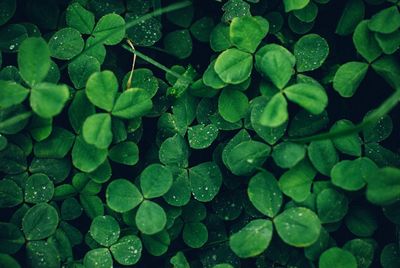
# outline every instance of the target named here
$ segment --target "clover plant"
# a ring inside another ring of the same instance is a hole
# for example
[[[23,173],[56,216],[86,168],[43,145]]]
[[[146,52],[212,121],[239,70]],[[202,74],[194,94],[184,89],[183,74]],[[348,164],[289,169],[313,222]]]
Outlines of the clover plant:
[[[357,268],[379,267],[400,268],[400,105],[400,0],[173,0],[0,0],[0,267],[89,268],[127,267],[224,268],[240,267]]]

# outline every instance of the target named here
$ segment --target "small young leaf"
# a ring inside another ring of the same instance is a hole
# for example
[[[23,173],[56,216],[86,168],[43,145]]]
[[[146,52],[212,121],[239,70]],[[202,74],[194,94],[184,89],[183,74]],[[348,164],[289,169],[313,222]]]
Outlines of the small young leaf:
[[[109,158],[113,161],[121,164],[133,166],[134,165],[139,161],[139,149],[136,143],[135,143],[131,141],[125,141],[127,142],[122,142],[117,144],[110,149],[109,154]]]
[[[198,125],[191,127],[188,128],[188,136],[189,146],[194,149],[204,149],[209,147],[217,137],[219,132],[217,127],[212,124],[206,126],[202,125]]]
[[[51,56],[55,58],[63,60],[67,60],[71,59],[79,54],[83,50],[84,46],[84,41],[79,31],[73,28],[63,28],[55,33],[49,40],[49,47]]]
[[[139,260],[141,256],[142,249],[142,245],[141,241],[137,236],[133,235],[127,235],[123,237],[110,247],[110,250],[114,258],[119,264],[124,265],[132,265],[136,264]]]
[[[66,11],[66,19],[67,25],[76,29],[81,33],[84,34],[91,34],[95,24],[95,19],[94,14],[82,7],[79,3],[76,2],[69,5]]]
[[[345,195],[333,189],[328,188],[322,191],[317,195],[316,202],[317,212],[321,223],[332,223],[340,221],[347,213],[348,207],[348,201]]]
[[[122,41],[125,35],[125,23],[124,19],[120,16],[116,14],[110,13],[100,18],[95,27],[93,31],[93,34],[96,39],[103,41],[105,45],[115,45]]]

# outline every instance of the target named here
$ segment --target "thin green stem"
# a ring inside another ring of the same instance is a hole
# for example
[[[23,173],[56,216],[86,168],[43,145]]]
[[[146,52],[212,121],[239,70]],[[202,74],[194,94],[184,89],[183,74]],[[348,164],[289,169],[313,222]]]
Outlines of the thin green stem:
[[[68,64],[73,62],[83,54],[94,49],[98,45],[103,43],[112,35],[117,31],[123,29],[127,30],[142,22],[147,20],[153,17],[159,16],[165,13],[181,9],[193,4],[189,1],[184,1],[178,3],[172,4],[164,8],[161,8],[147,14],[131,21],[122,26],[117,26],[105,29],[110,32],[106,35],[98,39],[92,44],[88,47],[86,46],[84,50],[61,67],[60,69],[63,70],[68,66]]]
[[[164,65],[160,63],[146,55],[136,50],[134,50],[128,46],[127,45],[123,45],[122,47],[127,50],[134,54],[138,57],[144,60],[158,68],[175,77],[179,79],[187,80],[190,84],[191,82],[192,81],[188,79],[180,74],[176,72],[175,72]]]
[[[362,130],[367,126],[375,123],[381,118],[387,114],[397,105],[400,100],[400,90],[396,90],[393,94],[384,101],[378,108],[373,111],[360,123],[351,128],[335,131],[318,134],[306,137],[296,138],[289,138],[285,140],[296,142],[304,143],[319,140],[337,138],[349,135],[360,132]]]

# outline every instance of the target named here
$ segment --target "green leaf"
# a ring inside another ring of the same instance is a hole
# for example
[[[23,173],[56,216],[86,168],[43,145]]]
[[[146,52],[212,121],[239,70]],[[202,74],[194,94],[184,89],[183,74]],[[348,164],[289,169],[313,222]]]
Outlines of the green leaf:
[[[144,46],[151,46],[155,43],[161,39],[162,34],[161,29],[162,31],[162,25],[159,19],[153,17],[146,20],[141,21],[132,27],[126,30],[127,37],[132,40],[134,40],[135,45]],[[140,15],[130,14],[132,13],[127,13],[125,17],[128,24],[134,20],[139,19]]]
[[[59,222],[59,217],[56,209],[52,206],[45,203],[40,203],[32,207],[27,211],[22,220],[22,229],[24,233],[27,240],[37,240],[44,239],[54,234]]]
[[[110,145],[112,141],[113,135],[111,128],[111,116],[107,113],[98,113],[88,117],[85,121],[82,128],[82,135],[84,139],[87,143],[95,146],[100,149],[106,149]]]
[[[332,183],[337,186],[348,191],[356,191],[362,189],[366,184],[367,178],[377,170],[377,166],[373,161],[366,157],[362,157],[355,160],[344,160],[336,164],[332,169],[330,175],[332,179]]]
[[[49,137],[41,141],[34,144],[34,156],[42,158],[55,158],[60,159],[65,157],[71,149],[75,139],[75,135],[67,130],[59,127],[55,127],[52,131]]]
[[[251,74],[253,63],[252,55],[234,48],[225,51],[220,54],[216,60],[214,68],[219,77],[226,83],[231,84],[239,84],[243,82],[249,78]]]
[[[223,22],[227,23],[231,21],[236,17],[250,16],[251,15],[250,10],[250,5],[246,2],[242,0],[229,0],[222,6],[222,11],[223,9],[224,13],[221,19]]]
[[[316,172],[307,160],[304,160],[289,170],[284,173],[280,178],[278,183],[280,188],[284,194],[288,196],[297,202],[301,202],[305,201],[310,194],[311,185],[316,174]]]
[[[122,142],[117,144],[110,149],[109,154],[109,158],[113,161],[121,164],[133,166],[134,165],[139,161],[139,149],[136,143],[135,143],[131,141],[125,141],[127,142]]]
[[[21,247],[25,244],[25,239],[22,233],[18,227],[12,223],[0,222],[0,242],[1,240],[0,248],[0,252],[9,254],[13,254],[18,252]]]
[[[293,11],[293,15],[302,22],[309,23],[313,22],[316,18],[318,14],[318,6],[313,2],[309,2],[304,8],[296,10]]]
[[[83,260],[84,267],[91,268],[108,268],[113,266],[113,262],[112,257],[109,250],[106,248],[96,248],[98,249],[93,249],[87,252],[86,253]]]
[[[275,216],[279,211],[282,205],[282,193],[275,178],[271,173],[264,171],[265,172],[260,172],[251,178],[247,189],[247,193],[250,201],[258,211],[271,218]]]
[[[317,241],[319,237],[321,229],[321,224],[316,214],[312,211],[306,208],[300,207],[295,207],[287,209],[276,217],[273,220],[278,234],[283,241],[287,244],[296,247],[307,247],[311,245]]]
[[[340,152],[353,156],[361,156],[361,139],[356,132],[355,134],[350,134],[345,136],[334,138],[332,140],[335,146]],[[354,125],[351,121],[344,119],[338,121],[331,127],[330,131],[331,133],[335,133],[337,131],[343,131],[347,129],[350,129],[354,127]]]
[[[5,0],[0,3],[0,10],[2,10],[2,12],[0,16],[0,25],[4,25],[6,22],[12,18],[16,10],[16,0]]]
[[[141,241],[137,236],[133,235],[128,235],[123,237],[110,247],[110,250],[114,258],[119,264],[124,265],[132,265],[136,264],[139,260],[141,256],[142,249],[142,245]]]
[[[230,32],[230,27],[222,23],[218,23],[211,32],[210,35],[210,47],[216,52],[220,52],[225,50],[231,47],[231,43],[229,34]]]
[[[184,168],[188,166],[188,160],[189,152],[186,140],[182,138],[179,134],[175,134],[174,136],[166,139],[161,145],[159,151],[159,158],[161,163],[172,166],[176,165],[176,166]]]
[[[229,122],[233,123],[238,121],[245,116],[249,108],[249,104],[247,96],[242,92],[238,90],[224,89],[221,93],[218,100],[218,110],[223,119]],[[236,109],[232,109],[233,106]]]
[[[259,167],[265,162],[271,150],[269,146],[263,143],[256,141],[248,140],[250,141],[244,141],[233,147],[227,156],[226,162],[227,166],[232,173],[238,176],[248,175],[255,171]]]
[[[260,123],[261,125],[269,127],[274,128],[278,127],[284,124],[288,119],[287,101],[286,100],[282,93],[277,93],[269,100],[263,111],[261,115]]]
[[[69,122],[71,125],[74,131],[78,134],[81,132],[81,128],[83,124],[87,117],[95,113],[95,108],[88,99],[84,90],[80,90],[75,93],[75,94],[73,99],[69,107],[68,112],[68,116]]]
[[[63,28],[55,33],[49,40],[49,46],[51,57],[63,60],[67,60],[71,59],[79,54],[83,50],[84,46],[84,41],[79,31],[73,28]]]
[[[83,210],[81,206],[78,201],[74,198],[67,198],[62,202],[61,209],[61,218],[64,220],[73,220],[79,218],[81,215]]]
[[[400,65],[396,58],[395,58],[391,56],[382,56],[382,57],[372,63],[371,65],[374,71],[382,77],[383,77],[386,82],[390,84],[393,88],[397,89],[400,88]]]
[[[284,88],[291,78],[294,72],[293,68],[292,61],[289,55],[285,50],[279,49],[273,49],[268,51],[264,54],[261,54],[262,50],[259,50],[256,55],[256,64],[257,68],[261,74],[270,79],[275,86],[280,89]]]
[[[80,89],[85,87],[87,82],[89,78],[93,73],[100,72],[100,65],[99,61],[95,58],[91,56],[85,55],[80,55],[75,61],[71,61],[71,62],[68,66],[68,73],[70,77],[71,81],[76,89]]]
[[[296,58],[297,63],[297,71],[300,72],[311,71],[317,69],[322,66],[322,65],[328,56],[329,52],[329,48],[328,44],[326,40],[320,36],[316,34],[309,34],[302,37],[295,43],[294,50],[294,54]]]
[[[101,245],[106,247],[110,246],[115,243],[118,239],[120,234],[120,228],[118,222],[111,216],[105,215],[107,216],[98,216],[94,218],[91,224],[90,229],[89,231],[91,236],[95,241]]]
[[[336,27],[335,33],[336,33],[343,36],[351,34],[354,30],[358,24],[360,22],[364,19],[365,11],[365,5],[363,1],[361,0],[351,0],[346,3],[341,16]]]
[[[109,112],[113,109],[114,103],[118,89],[118,82],[113,72],[106,70],[107,71],[97,72],[91,75],[88,80],[86,86],[86,94],[91,103],[92,103],[96,106]]]
[[[189,178],[191,190],[194,198],[201,202],[208,202],[212,200],[218,193],[222,184],[222,175],[220,170],[218,166],[213,162],[205,162],[190,168],[189,171]]]
[[[148,92],[141,88],[130,88],[122,93],[118,98],[112,111],[112,115],[126,119],[130,119],[143,116],[145,115],[152,109],[153,105],[151,98]]]
[[[212,124],[206,126],[201,124],[199,125],[194,126],[188,128],[188,136],[189,146],[194,149],[204,149],[209,147],[218,136],[219,131],[217,127]]]
[[[30,104],[34,112],[40,116],[44,118],[50,118],[55,116],[59,114],[62,110],[70,95],[68,87],[65,85],[59,85],[48,83],[41,83],[37,84],[32,88],[30,98]]]
[[[208,238],[208,231],[206,226],[202,223],[198,222],[193,222],[195,223],[186,223],[183,229],[182,234],[183,241],[189,246],[192,248],[199,248],[201,247],[207,242]]]
[[[385,246],[382,251],[380,257],[380,262],[383,268],[394,268],[400,265],[400,251],[398,245],[394,243],[390,243]]]
[[[47,202],[51,200],[53,196],[54,192],[54,185],[47,175],[41,173],[37,173],[28,177],[25,184],[25,202],[30,203],[36,203]]]
[[[67,25],[76,29],[81,33],[84,34],[91,34],[95,24],[95,19],[94,14],[82,7],[79,3],[76,2],[69,5],[66,11],[66,21]]]
[[[159,197],[165,195],[171,187],[173,182],[173,178],[172,173],[168,168],[160,164],[151,164],[144,169],[140,175],[140,184],[144,198],[149,199]]]
[[[353,207],[346,216],[345,220],[346,226],[350,232],[359,237],[371,237],[378,228],[378,218],[376,214],[373,213],[369,207]]]
[[[328,103],[328,98],[326,93],[324,89],[320,86],[308,83],[299,83],[288,87],[284,91],[286,97],[291,101],[296,103],[311,113],[316,115],[322,113],[326,107]]]
[[[343,268],[357,268],[357,262],[355,257],[349,252],[347,250],[341,249],[337,247],[333,247],[323,252],[319,259],[319,267],[322,268],[334,267]]]
[[[157,79],[151,70],[146,68],[138,68],[140,69],[135,69],[132,74],[133,78],[132,77],[131,88],[141,88],[145,90],[148,93],[149,97],[153,97],[156,95],[159,88],[159,83]],[[130,71],[128,74],[130,75]],[[124,82],[125,88],[126,86]]]
[[[291,168],[293,167],[302,160],[304,159],[306,151],[306,149],[304,145],[299,144],[291,142],[283,142],[278,144],[273,148],[272,157],[274,161],[279,167],[284,168]]]
[[[134,184],[129,181],[125,179],[116,179],[111,182],[107,187],[106,194],[106,198],[107,206],[113,210],[117,212],[122,213],[126,212],[134,208],[140,204],[143,199],[142,195],[138,189]]]
[[[363,19],[357,26],[353,34],[353,42],[358,53],[370,63],[377,59],[382,53],[381,49],[375,38],[373,33],[369,30],[368,25],[368,21]]]
[[[377,41],[382,50],[385,54],[392,54],[397,51],[400,45],[400,28],[392,33],[386,34],[379,33],[375,33],[375,38]]]
[[[94,146],[87,143],[84,140],[80,135],[76,139],[74,146],[72,150],[72,162],[75,167],[80,170],[86,172],[92,172],[98,167],[106,160],[107,156],[107,149],[99,149]]]
[[[23,202],[23,194],[22,190],[13,180],[7,179],[4,179],[0,180],[0,208],[4,208],[17,206]],[[4,161],[3,158],[2,161]]]
[[[173,171],[173,175],[174,179],[173,183],[171,187],[167,193],[163,195],[164,200],[169,204],[175,206],[182,206],[187,205],[191,197],[191,192],[189,180],[188,173],[186,169],[172,169]]]
[[[332,223],[340,221],[347,214],[348,206],[348,201],[346,197],[341,193],[333,189],[328,188],[318,193],[316,201],[317,212],[321,223]]]
[[[28,266],[31,267],[60,267],[60,254],[54,244],[43,241],[31,241],[27,243],[26,250]]]
[[[192,54],[192,50],[193,46],[192,41],[189,30],[185,29],[183,30],[179,30],[171,32],[166,35],[165,36],[163,41],[166,52],[167,51],[172,55],[173,55],[179,59],[183,59],[187,58]]]
[[[374,246],[371,242],[361,239],[355,239],[348,241],[343,247],[343,249],[348,251],[353,254],[357,261],[358,266],[356,267],[370,267],[373,261],[374,257]]]
[[[209,42],[210,38],[210,34],[214,26],[214,22],[213,18],[209,17],[202,17],[193,23],[190,28],[190,31],[193,36],[194,37],[201,42]]]
[[[386,34],[391,33],[397,30],[400,26],[400,13],[398,9],[398,7],[394,6],[387,8],[380,11],[371,17],[371,18],[368,23],[368,28],[372,31],[373,31]]]
[[[268,32],[269,28],[269,24],[267,20],[261,17],[242,16],[244,17],[235,17],[232,21],[230,25],[230,37],[231,43],[239,49],[250,53],[254,53],[256,49],[261,42],[266,36]]]
[[[343,97],[348,97],[346,98],[352,97],[363,80],[367,72],[368,68],[368,64],[361,62],[347,62],[339,67],[339,68],[335,74],[333,81],[333,86],[336,91]]]
[[[12,81],[6,81],[0,80],[0,109],[7,108],[17,104],[19,104],[24,101],[29,93],[28,89]]]
[[[93,31],[93,35],[97,40],[101,40],[105,45],[115,45],[121,42],[125,35],[125,23],[124,19],[120,16],[116,14],[111,13],[104,16],[100,18],[95,27]]]
[[[145,200],[139,207],[137,211],[135,219],[138,229],[144,234],[150,235],[155,234],[163,230],[166,224],[167,220],[165,212],[161,206],[156,203],[151,201]]]
[[[283,3],[285,8],[285,12],[290,12],[290,11],[302,9],[307,6],[310,1],[308,0],[283,0]]]
[[[271,241],[273,232],[273,226],[271,221],[260,219],[256,219],[258,220],[253,220],[245,226],[240,230],[232,235],[229,240],[229,245],[233,252],[241,258],[248,258],[256,256],[264,252],[268,247]]]
[[[337,152],[331,140],[321,140],[319,141],[315,141],[311,142],[308,148],[308,155],[313,166],[321,173],[325,175],[329,176],[331,170],[335,164],[339,161],[339,157]]]
[[[254,130],[257,134],[260,137],[269,144],[275,144],[284,134],[286,130],[287,126],[287,122],[275,128],[262,125],[261,122],[263,113],[268,102],[268,97],[264,96],[259,96],[261,97],[254,98],[251,103],[251,112],[250,117],[251,125]]]
[[[190,266],[184,254],[180,251],[176,254],[170,259],[170,263],[175,267],[180,268],[190,268]]]
[[[45,40],[41,38],[36,37],[32,37],[24,40],[21,44],[19,48],[18,59],[18,63],[19,71],[21,76],[28,84],[32,86],[38,83],[43,81],[46,77],[50,69],[50,51],[48,46]]]
[[[381,205],[389,205],[394,203],[400,199],[400,169],[392,167],[385,167],[370,175],[371,175],[371,179],[367,179],[367,192],[366,196],[369,201],[374,204]]]
[[[213,60],[209,65],[203,75],[203,79],[202,80],[205,85],[211,87],[215,89],[219,89],[225,87],[226,85],[227,84],[223,81],[221,79],[218,75],[215,70],[215,64],[216,60]]]

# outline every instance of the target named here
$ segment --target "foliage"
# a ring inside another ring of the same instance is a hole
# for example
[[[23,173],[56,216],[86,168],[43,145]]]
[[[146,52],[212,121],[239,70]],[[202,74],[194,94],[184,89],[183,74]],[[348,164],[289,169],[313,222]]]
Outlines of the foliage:
[[[178,0],[174,1],[146,0],[0,0],[0,267],[133,267],[260,267],[337,268],[400,267],[400,148],[399,139],[400,63],[400,2],[395,0],[272,0]]]

